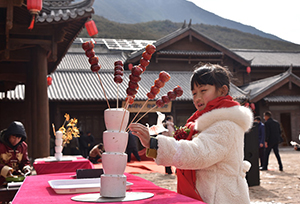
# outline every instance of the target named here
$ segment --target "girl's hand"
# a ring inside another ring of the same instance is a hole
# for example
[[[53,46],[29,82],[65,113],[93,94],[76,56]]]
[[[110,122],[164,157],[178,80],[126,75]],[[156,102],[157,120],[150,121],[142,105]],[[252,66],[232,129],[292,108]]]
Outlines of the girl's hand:
[[[149,132],[148,127],[145,126],[139,123],[132,123],[129,127],[129,128],[134,135],[138,136],[141,142],[144,147],[149,148],[150,146],[150,136]]]

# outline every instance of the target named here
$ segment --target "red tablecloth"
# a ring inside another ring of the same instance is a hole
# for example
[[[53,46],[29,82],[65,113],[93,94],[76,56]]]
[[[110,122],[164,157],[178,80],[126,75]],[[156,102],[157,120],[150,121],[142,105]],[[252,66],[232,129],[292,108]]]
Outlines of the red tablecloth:
[[[70,158],[73,160],[65,161],[51,161],[50,162],[48,158],[42,159],[37,159],[34,161],[33,166],[36,171],[37,175],[43,174],[60,173],[67,172],[71,172],[76,173],[77,168],[78,169],[90,169],[94,168],[94,166],[89,160],[84,158],[81,156],[64,156],[64,158]]]
[[[58,174],[51,174],[31,176],[27,176],[23,184],[20,188],[15,197],[12,204],[25,204],[23,203],[38,204],[59,203],[67,204],[71,203],[75,204],[86,203],[82,202],[72,201],[71,198],[75,196],[81,194],[56,194],[54,190],[50,186],[48,183],[49,180],[67,179],[71,179],[71,173],[62,173]],[[140,177],[125,173],[127,177],[127,181],[134,183],[128,191],[137,192],[146,192],[155,194],[152,198],[136,201],[129,202],[123,202],[125,203],[140,204],[145,203],[150,204],[175,203],[204,204],[204,203],[182,195],[175,192],[157,186],[151,182],[141,178]],[[112,202],[109,204],[119,204],[122,202]]]

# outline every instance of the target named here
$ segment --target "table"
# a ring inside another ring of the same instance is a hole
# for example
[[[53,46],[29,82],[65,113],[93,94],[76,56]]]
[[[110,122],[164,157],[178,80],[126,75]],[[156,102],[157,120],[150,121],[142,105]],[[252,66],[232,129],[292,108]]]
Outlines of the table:
[[[81,156],[63,156],[62,160],[60,161],[56,161],[53,157],[39,158],[34,161],[33,166],[36,171],[37,175],[44,174],[58,173],[67,172],[71,172],[75,173],[77,169],[90,169],[94,168],[94,166],[89,160],[84,158]]]
[[[56,194],[54,190],[53,190],[48,183],[49,180],[67,179],[71,179],[71,173],[62,173],[58,174],[50,174],[30,176],[26,178],[16,195],[12,203],[13,204],[25,204],[23,203],[37,204],[44,203],[42,204],[55,203],[74,204],[87,203],[83,202],[72,201],[71,198],[80,194]],[[125,173],[128,182],[132,182],[133,184],[128,192],[146,192],[155,194],[153,197],[148,199],[136,201],[132,201],[124,202],[127,204],[140,204],[145,203],[150,204],[175,203],[204,204],[204,203],[169,190],[157,186],[151,182],[137,176]],[[112,202],[109,204],[119,204],[122,202]]]
[[[0,186],[0,203],[2,203],[3,201],[3,203],[12,201],[16,193],[19,189],[19,187],[15,187],[9,188],[2,186]]]

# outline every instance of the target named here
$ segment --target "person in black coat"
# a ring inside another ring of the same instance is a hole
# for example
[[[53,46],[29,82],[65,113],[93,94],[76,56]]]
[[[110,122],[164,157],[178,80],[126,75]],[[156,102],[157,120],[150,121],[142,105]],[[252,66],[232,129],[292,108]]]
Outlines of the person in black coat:
[[[280,125],[277,121],[272,118],[272,115],[270,111],[268,111],[264,113],[265,125],[265,157],[263,165],[263,169],[262,167],[261,170],[268,170],[268,162],[270,153],[272,149],[273,149],[279,165],[279,170],[282,171],[283,171],[283,167],[279,153],[278,146],[279,143],[282,142],[281,134],[281,130]]]
[[[140,161],[141,161],[141,159],[138,153],[137,144],[137,136],[133,135],[131,131],[129,131],[128,134],[128,141],[126,149],[126,154],[128,155],[127,160],[127,162],[131,162],[131,153],[133,153],[137,160]]]

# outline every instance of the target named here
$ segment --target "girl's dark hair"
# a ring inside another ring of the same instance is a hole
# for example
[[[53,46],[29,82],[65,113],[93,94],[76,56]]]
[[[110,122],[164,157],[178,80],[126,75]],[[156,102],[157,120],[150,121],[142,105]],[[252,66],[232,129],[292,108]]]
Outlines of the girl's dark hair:
[[[211,63],[205,64],[200,63],[194,66],[195,69],[192,76],[190,81],[191,83],[191,90],[194,90],[194,86],[197,85],[215,85],[217,89],[223,87],[221,86],[226,85],[228,88],[228,94],[230,90],[230,83],[231,73],[225,68],[219,65],[215,64],[209,64]]]

